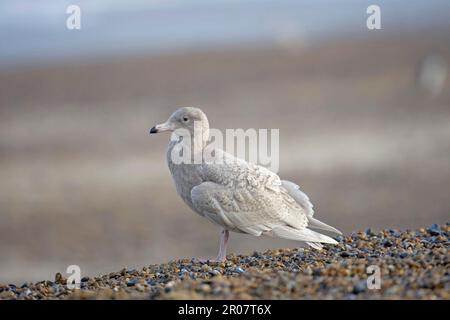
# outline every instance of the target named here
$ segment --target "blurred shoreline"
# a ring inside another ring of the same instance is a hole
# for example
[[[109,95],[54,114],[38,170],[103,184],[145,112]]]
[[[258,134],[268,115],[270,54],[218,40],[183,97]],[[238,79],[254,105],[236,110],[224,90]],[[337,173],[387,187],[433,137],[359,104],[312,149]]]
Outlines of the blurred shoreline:
[[[201,107],[208,115],[214,128],[281,128],[280,175],[296,182],[310,195],[320,219],[346,232],[367,228],[412,228],[447,221],[450,208],[448,193],[450,186],[450,86],[448,77],[440,94],[432,97],[417,87],[416,79],[421,61],[428,55],[437,54],[450,64],[449,31],[438,34],[380,37],[330,42],[309,46],[284,45],[278,47],[217,50],[157,56],[130,56],[89,63],[66,64],[19,71],[0,71],[0,271],[0,282],[49,279],[70,264],[79,264],[89,276],[115,270],[120,267],[145,265],[187,256],[209,256],[216,250],[218,229],[189,210],[177,196],[165,163],[165,148],[169,137],[148,137],[148,129],[167,118],[176,107],[190,105]],[[249,253],[253,250],[298,246],[296,242],[232,235],[230,252]]]
[[[81,29],[74,31],[68,30],[65,23],[67,18],[66,8],[73,3],[69,0],[42,0],[38,2],[18,0],[5,0],[0,3],[0,39],[5,45],[0,46],[0,69],[26,68],[35,65],[49,65],[55,62],[82,61],[120,58],[147,53],[162,55],[178,52],[189,54],[195,51],[236,49],[240,47],[253,46],[263,47],[272,44],[296,43],[305,46],[323,43],[331,40],[348,41],[360,37],[370,38],[377,33],[406,36],[425,32],[438,34],[450,27],[449,19],[450,3],[444,0],[414,1],[405,5],[403,1],[378,0],[377,4],[381,10],[382,30],[373,32],[366,29],[367,8],[374,3],[368,0],[329,0],[325,1],[309,0],[243,0],[239,1],[175,0],[133,1],[133,6],[125,1],[98,0],[94,2],[87,0],[76,1],[81,13]]]

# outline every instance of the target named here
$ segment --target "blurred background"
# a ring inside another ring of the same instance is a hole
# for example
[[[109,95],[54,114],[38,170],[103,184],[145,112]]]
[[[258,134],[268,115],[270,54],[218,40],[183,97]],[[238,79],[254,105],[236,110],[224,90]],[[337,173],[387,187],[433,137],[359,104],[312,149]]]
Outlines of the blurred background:
[[[176,194],[165,160],[168,135],[148,136],[149,127],[164,121],[179,106],[196,106],[204,109],[213,128],[280,128],[280,175],[299,184],[315,204],[316,217],[346,232],[372,228],[414,228],[450,221],[450,2],[446,0],[415,1],[315,0],[156,0],[150,1],[94,0],[2,0],[0,4],[0,283],[53,279],[56,272],[64,272],[69,264],[79,264],[83,276],[93,276],[127,267],[137,268],[178,258],[215,256],[218,244],[218,228],[191,211]],[[296,247],[298,243],[274,239],[232,234],[229,252],[245,253],[279,247]],[[381,7],[381,30],[368,30],[366,9],[372,3]],[[81,30],[68,30],[66,8],[73,3],[81,8]]]

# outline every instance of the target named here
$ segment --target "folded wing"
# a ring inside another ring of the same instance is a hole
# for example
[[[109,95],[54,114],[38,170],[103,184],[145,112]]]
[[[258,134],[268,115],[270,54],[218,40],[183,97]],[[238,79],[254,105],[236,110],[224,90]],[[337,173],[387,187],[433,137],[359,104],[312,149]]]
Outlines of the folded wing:
[[[323,226],[312,217],[313,213],[312,206],[307,196],[298,189],[294,188],[295,184],[282,182],[277,175],[266,169],[259,166],[251,165],[245,162],[239,162],[233,166],[227,165],[204,165],[201,172],[204,182],[191,189],[191,199],[195,209],[210,220],[232,231],[246,233],[258,236],[265,234],[288,239],[308,242],[312,247],[320,249],[320,243],[338,243],[333,239],[307,228],[309,223],[313,226]]]

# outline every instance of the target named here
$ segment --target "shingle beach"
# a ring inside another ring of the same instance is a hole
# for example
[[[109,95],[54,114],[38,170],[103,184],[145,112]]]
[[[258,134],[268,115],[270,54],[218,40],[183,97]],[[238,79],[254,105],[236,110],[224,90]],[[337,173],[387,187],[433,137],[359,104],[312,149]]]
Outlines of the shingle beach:
[[[266,251],[262,253],[256,252],[248,256],[230,254],[226,263],[201,263],[194,259],[182,259],[163,264],[145,266],[140,270],[124,268],[120,271],[100,276],[81,278],[81,289],[67,289],[65,278],[56,273],[55,279],[34,283],[14,284],[0,284],[0,299],[7,299],[450,299],[450,282],[449,245],[450,223],[443,225],[435,224],[426,228],[404,231],[389,229],[375,232],[369,229],[338,238],[339,244],[334,246],[327,245],[322,251],[306,248],[282,249]],[[378,269],[380,273],[380,289],[376,289],[376,282],[367,279]]]

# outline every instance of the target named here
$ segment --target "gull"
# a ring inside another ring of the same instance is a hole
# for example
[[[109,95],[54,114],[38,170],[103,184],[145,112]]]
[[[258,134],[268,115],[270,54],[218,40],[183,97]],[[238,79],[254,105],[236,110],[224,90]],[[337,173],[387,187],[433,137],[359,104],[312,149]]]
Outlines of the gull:
[[[308,197],[297,184],[286,180],[281,180],[278,175],[266,168],[235,157],[218,148],[208,151],[214,155],[214,160],[210,161],[205,157],[196,157],[205,154],[210,140],[208,119],[202,109],[191,107],[184,107],[175,111],[166,122],[150,128],[150,134],[165,132],[172,132],[166,155],[168,166],[175,184],[177,192],[184,202],[196,213],[221,227],[220,244],[218,255],[213,261],[225,261],[227,245],[230,231],[258,236],[264,235],[306,242],[310,246],[319,250],[324,246],[320,243],[337,244],[336,240],[317,231],[324,231],[334,235],[342,235],[340,231],[314,218],[313,206]],[[179,149],[188,152],[190,161],[180,161],[173,156],[179,153]]]

